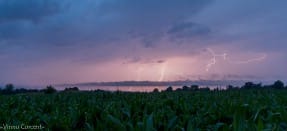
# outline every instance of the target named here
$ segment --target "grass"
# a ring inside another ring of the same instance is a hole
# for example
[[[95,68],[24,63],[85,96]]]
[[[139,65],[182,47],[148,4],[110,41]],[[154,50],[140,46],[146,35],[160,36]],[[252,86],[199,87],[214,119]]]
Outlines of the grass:
[[[129,130],[134,131],[171,130],[259,130],[287,130],[287,90],[272,90],[241,90],[219,91],[198,91],[190,92],[186,91],[153,93],[95,92],[72,92],[49,94],[38,93],[30,94],[4,95],[0,95],[0,124],[20,125],[24,123],[28,125],[38,125],[40,124],[49,130]]]

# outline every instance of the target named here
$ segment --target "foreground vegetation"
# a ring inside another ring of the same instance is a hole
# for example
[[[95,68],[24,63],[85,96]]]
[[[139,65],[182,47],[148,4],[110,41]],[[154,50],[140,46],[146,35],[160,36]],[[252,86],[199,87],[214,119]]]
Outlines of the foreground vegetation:
[[[234,90],[221,90],[208,91],[204,90],[192,91],[168,91],[157,93],[142,93],[110,92],[99,91],[91,92],[62,92],[50,94],[38,93],[32,93],[9,95],[0,95],[0,124],[18,125],[24,123],[27,125],[41,125],[50,130],[147,130],[145,131],[156,130],[191,130],[195,129],[220,130],[287,130],[287,90],[283,89],[246,89]]]

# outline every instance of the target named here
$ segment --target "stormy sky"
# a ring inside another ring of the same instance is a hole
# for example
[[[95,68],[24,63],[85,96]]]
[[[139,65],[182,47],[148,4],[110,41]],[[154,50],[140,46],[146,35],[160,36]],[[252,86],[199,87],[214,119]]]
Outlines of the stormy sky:
[[[287,15],[286,0],[166,0],[63,0],[0,0],[0,84],[11,83],[26,85],[37,85],[99,81],[149,80],[154,81],[183,80],[199,80],[203,79],[214,80],[222,79],[243,80],[275,80],[279,79],[286,80],[287,76],[287,50]]]

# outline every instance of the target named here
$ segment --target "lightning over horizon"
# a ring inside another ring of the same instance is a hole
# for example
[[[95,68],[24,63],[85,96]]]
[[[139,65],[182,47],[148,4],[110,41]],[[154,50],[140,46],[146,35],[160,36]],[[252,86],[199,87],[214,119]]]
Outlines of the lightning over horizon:
[[[262,56],[254,58],[252,58],[245,60],[232,60],[229,58],[227,53],[220,54],[216,54],[215,51],[210,48],[207,48],[207,50],[212,56],[212,58],[211,58],[209,63],[206,66],[206,71],[208,72],[212,66],[216,64],[217,63],[217,59],[215,58],[220,57],[222,57],[224,61],[226,61],[231,64],[246,64],[258,61],[262,61],[262,60],[266,59],[267,55],[268,54],[263,54]]]
[[[142,73],[144,69],[143,67],[139,67],[137,70],[137,81],[141,81],[142,77]]]
[[[216,62],[216,57],[223,57],[224,60],[226,60],[227,53],[226,55],[226,53],[220,54],[216,54],[212,49],[208,48],[207,49],[207,50],[210,54],[211,52],[212,58],[211,57],[210,61],[211,62],[206,65],[206,69],[207,73],[212,66],[213,65],[215,65],[217,61]]]
[[[285,68],[287,64],[287,36],[287,17],[286,0],[273,1],[267,0],[260,1],[236,0],[169,0],[165,1],[155,0],[87,0],[81,1],[59,0],[0,0],[0,67],[1,71],[0,80],[0,87],[8,83],[12,83],[25,86],[41,86],[66,83],[77,83],[95,81],[99,82],[118,81],[171,81],[181,79],[198,79],[198,75],[205,79],[211,79],[228,74],[242,78],[246,78],[250,75],[255,75],[259,79],[276,79],[287,78],[287,72]]]
[[[247,64],[252,62],[261,61],[265,59],[266,59],[267,55],[268,54],[261,54],[263,55],[259,57],[246,60],[243,60],[239,61],[241,60],[233,61],[229,61],[230,63],[235,64]]]
[[[160,76],[158,81],[160,81],[160,82],[164,80],[167,66],[167,63],[163,63],[163,64],[160,71]]]

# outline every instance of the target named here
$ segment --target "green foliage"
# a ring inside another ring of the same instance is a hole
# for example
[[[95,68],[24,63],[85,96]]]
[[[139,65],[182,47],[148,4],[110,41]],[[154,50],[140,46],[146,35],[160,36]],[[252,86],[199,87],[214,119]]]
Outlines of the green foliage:
[[[50,130],[109,130],[146,131],[161,130],[165,131],[172,130],[229,130],[234,130],[238,131],[245,130],[287,130],[287,90],[254,90],[249,90],[206,91],[186,92],[183,91],[177,92],[144,93],[104,92],[61,92],[48,95],[40,93],[9,95],[0,95],[0,123],[13,124],[19,124],[23,123],[31,125],[41,125]]]

